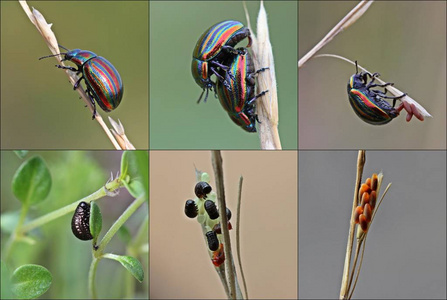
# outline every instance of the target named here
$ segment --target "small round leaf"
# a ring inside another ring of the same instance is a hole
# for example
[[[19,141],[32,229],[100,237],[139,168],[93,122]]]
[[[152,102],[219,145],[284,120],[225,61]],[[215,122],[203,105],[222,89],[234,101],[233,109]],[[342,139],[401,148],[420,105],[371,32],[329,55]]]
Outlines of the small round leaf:
[[[16,269],[13,274],[11,279],[12,287],[12,292],[18,297],[24,299],[29,299],[36,298],[40,296],[46,292],[49,288],[52,282],[52,276],[50,272],[45,268],[39,265],[27,264],[29,265],[24,265]]]
[[[29,159],[22,164],[16,172],[13,178],[12,185],[12,190],[15,196],[24,204],[31,205],[39,203],[47,197],[50,191],[52,182],[50,173],[45,163],[42,158],[37,156]]]
[[[139,282],[142,282],[144,278],[144,272],[141,264],[136,258],[129,256],[124,256],[114,255],[114,259],[121,263]]]
[[[90,213],[90,217],[89,222],[90,228],[90,232],[94,239],[97,239],[101,231],[102,227],[102,215],[99,207],[94,200],[91,202]]]

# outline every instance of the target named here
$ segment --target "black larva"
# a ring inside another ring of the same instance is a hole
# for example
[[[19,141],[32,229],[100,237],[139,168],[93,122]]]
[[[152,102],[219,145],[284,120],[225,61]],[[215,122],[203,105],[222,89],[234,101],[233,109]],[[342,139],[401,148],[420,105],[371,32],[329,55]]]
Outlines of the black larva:
[[[231,219],[232,215],[232,214],[229,208],[226,208],[227,221],[229,221]]]
[[[210,218],[211,219],[213,220],[218,218],[219,217],[219,213],[216,206],[214,202],[210,200],[206,200],[204,204],[204,207]]]
[[[206,182],[198,182],[195,187],[195,193],[198,198],[201,198],[206,199],[206,195],[210,193],[212,190],[211,186]]]
[[[216,251],[219,247],[219,241],[215,232],[214,231],[210,231],[206,233],[207,240],[208,242],[208,246],[211,251]]]
[[[193,200],[187,200],[185,204],[185,208],[184,211],[187,217],[191,218],[195,218],[196,217],[198,213],[198,209],[197,206]]]
[[[85,202],[80,202],[77,207],[73,216],[71,225],[73,234],[80,240],[89,240],[94,239],[90,232],[89,224],[90,210],[90,204]]]

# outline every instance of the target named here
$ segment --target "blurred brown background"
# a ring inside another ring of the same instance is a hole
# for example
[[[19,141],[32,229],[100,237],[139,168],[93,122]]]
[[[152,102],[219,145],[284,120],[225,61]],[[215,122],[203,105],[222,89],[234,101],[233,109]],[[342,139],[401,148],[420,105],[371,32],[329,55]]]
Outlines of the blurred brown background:
[[[244,181],[242,192],[241,219],[241,249],[242,261],[250,298],[298,298],[297,277],[297,151],[269,152],[237,151],[222,151],[227,206],[233,211],[232,223],[235,227],[239,176],[243,175]],[[187,152],[167,151],[152,151],[150,157],[150,222],[150,298],[226,298],[225,293],[218,276],[207,254],[207,249],[197,219],[189,219],[184,214],[184,205],[186,200],[194,197],[194,187],[196,183],[194,167],[211,175],[210,185],[215,187],[210,151]],[[232,240],[233,256],[235,256],[235,230],[231,230],[230,235]],[[241,277],[238,269],[238,276],[242,285]]]

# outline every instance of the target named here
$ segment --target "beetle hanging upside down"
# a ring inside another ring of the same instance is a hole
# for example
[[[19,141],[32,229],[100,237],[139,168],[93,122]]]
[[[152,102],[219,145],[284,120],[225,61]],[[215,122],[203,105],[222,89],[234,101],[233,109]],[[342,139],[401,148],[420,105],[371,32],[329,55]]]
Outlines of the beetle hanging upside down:
[[[377,72],[372,74],[365,72],[358,73],[357,60],[356,62],[356,74],[352,75],[348,83],[347,89],[350,103],[356,114],[364,121],[370,124],[377,125],[381,125],[389,123],[391,120],[399,115],[400,107],[398,109],[394,108],[396,101],[397,100],[402,98],[407,95],[405,93],[400,96],[386,96],[387,90],[383,92],[379,90],[373,90],[374,87],[380,87],[384,88],[387,86],[393,85],[393,83],[378,84],[374,83],[375,79],[381,75]],[[384,99],[393,99],[393,106],[392,106]],[[368,82],[368,76],[371,78],[370,82]]]

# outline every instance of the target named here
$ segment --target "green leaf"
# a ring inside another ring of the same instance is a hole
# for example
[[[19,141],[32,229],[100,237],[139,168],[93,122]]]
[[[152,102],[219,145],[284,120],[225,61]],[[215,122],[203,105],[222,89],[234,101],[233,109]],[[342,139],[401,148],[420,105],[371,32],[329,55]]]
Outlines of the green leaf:
[[[91,204],[90,215],[89,223],[90,227],[90,231],[95,241],[98,237],[101,231],[102,227],[102,215],[99,207],[94,200],[90,203]]]
[[[144,193],[148,196],[148,183],[149,169],[148,155],[147,151],[125,151],[122,156],[121,169],[121,178],[126,178],[127,176],[131,177],[129,181],[123,181],[123,183],[128,190],[130,194],[136,198],[140,196]]]
[[[16,269],[13,274],[11,279],[12,287],[12,292],[18,297],[22,299],[29,299],[36,298],[40,296],[46,292],[49,288],[52,282],[52,276],[50,272],[45,268],[39,265],[27,264],[29,265],[24,265]]]
[[[15,196],[25,205],[31,205],[39,203],[47,197],[50,191],[52,182],[50,173],[45,163],[42,158],[37,156],[29,159],[21,165],[14,175],[12,183],[12,190]]]
[[[18,150],[14,151],[15,154],[21,159],[22,159],[27,155],[28,151],[29,150]]]
[[[11,292],[10,274],[9,270],[6,265],[3,261],[0,261],[1,269],[1,278],[0,276],[1,281],[0,292],[1,290],[0,299],[12,299],[13,297],[12,290]]]
[[[107,257],[115,260],[121,263],[139,282],[142,282],[144,278],[144,272],[141,263],[135,258],[130,256],[125,256],[113,255]]]

